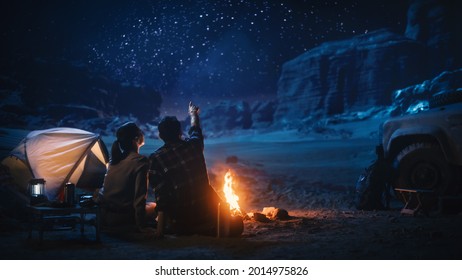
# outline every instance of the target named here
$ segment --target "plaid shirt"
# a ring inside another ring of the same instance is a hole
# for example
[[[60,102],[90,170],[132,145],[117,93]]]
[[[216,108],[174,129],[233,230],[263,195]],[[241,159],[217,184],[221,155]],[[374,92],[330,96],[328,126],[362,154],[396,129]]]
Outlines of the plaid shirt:
[[[210,185],[209,182],[203,150],[204,146],[202,131],[200,127],[192,126],[189,132],[189,138],[173,143],[167,143],[150,155],[149,183],[153,186],[158,210],[166,213],[176,223],[178,228],[189,228],[205,222],[209,222],[216,218],[216,208],[218,201],[218,196]]]

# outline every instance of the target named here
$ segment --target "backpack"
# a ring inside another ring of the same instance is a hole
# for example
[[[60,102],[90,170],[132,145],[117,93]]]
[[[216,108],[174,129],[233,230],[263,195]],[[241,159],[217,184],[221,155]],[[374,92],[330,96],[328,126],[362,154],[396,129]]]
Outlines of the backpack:
[[[360,175],[356,184],[355,201],[355,207],[359,210],[384,210],[389,208],[390,195],[389,186],[387,179],[388,167],[384,160],[377,159],[369,165],[361,175]]]

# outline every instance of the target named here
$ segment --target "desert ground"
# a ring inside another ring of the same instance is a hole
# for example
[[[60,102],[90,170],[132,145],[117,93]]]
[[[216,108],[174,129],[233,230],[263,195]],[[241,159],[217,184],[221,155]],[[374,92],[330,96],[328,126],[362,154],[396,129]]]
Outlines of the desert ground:
[[[0,258],[15,260],[57,259],[72,260],[94,260],[131,259],[140,260],[163,259],[192,259],[285,260],[292,259],[315,260],[462,260],[462,214],[445,215],[439,212],[409,216],[401,214],[402,202],[392,200],[390,211],[360,211],[355,209],[353,202],[355,185],[359,175],[375,157],[374,148],[378,141],[377,131],[378,119],[360,122],[331,126],[327,132],[304,134],[295,131],[265,132],[247,131],[205,141],[205,154],[212,186],[219,192],[222,185],[225,172],[231,170],[235,179],[235,189],[241,208],[250,215],[262,212],[264,207],[273,207],[287,210],[290,218],[285,220],[271,219],[264,221],[257,221],[251,218],[244,221],[244,232],[240,238],[221,238],[201,236],[182,236],[168,235],[161,239],[156,239],[150,234],[116,235],[102,232],[101,242],[94,242],[94,230],[88,227],[82,239],[79,230],[45,232],[43,243],[38,242],[36,233],[29,239],[25,224],[3,217],[0,223]],[[28,131],[0,129],[1,151],[4,156]],[[145,145],[140,152],[147,155],[161,144],[158,140],[148,139]],[[109,148],[113,139],[105,136],[104,141]]]

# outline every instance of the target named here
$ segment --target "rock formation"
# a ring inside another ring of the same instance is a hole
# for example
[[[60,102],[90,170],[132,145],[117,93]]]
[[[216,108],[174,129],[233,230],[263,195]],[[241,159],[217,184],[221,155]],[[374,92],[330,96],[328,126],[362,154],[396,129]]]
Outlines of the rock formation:
[[[250,105],[245,101],[240,102],[222,101],[216,106],[206,111],[201,114],[201,120],[203,127],[207,129],[207,134],[212,135],[219,135],[223,132],[228,130],[241,129],[249,129],[252,125],[252,121]]]
[[[341,41],[327,42],[285,63],[279,80],[277,99],[278,107],[275,114],[275,120],[286,126],[299,126],[305,120],[364,110],[373,106],[391,106],[393,92],[432,78],[442,72],[454,70],[462,66],[461,44],[462,36],[460,20],[457,19],[458,4],[450,1],[424,0],[424,1],[415,0],[410,2],[407,26],[404,35],[394,33],[386,29],[378,30]]]
[[[402,35],[396,34],[386,29],[382,29],[355,37],[348,40],[325,43],[284,64],[278,87],[278,106],[275,117],[278,121],[303,119],[313,115],[322,117],[333,115],[377,105],[389,105],[391,101],[391,91],[418,82],[424,74],[420,63],[425,54],[425,46]]]

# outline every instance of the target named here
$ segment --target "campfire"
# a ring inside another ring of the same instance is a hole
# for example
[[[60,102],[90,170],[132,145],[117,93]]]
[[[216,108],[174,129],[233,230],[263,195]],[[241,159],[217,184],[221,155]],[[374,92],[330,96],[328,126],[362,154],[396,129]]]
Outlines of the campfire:
[[[223,187],[219,194],[225,203],[218,203],[217,211],[217,237],[239,236],[243,232],[244,226],[244,220],[262,222],[267,223],[276,220],[288,220],[291,218],[285,209],[274,207],[264,207],[262,211],[253,211],[247,214],[241,207],[239,204],[239,197],[235,192],[237,184],[232,172],[229,168],[224,176]]]
[[[244,215],[240,207],[238,202],[239,198],[234,191],[234,183],[233,176],[230,169],[228,170],[224,177],[224,182],[222,192],[223,192],[226,203],[218,203],[217,224],[217,237],[221,237],[238,236],[242,233],[244,225],[243,222]]]
[[[238,202],[239,200],[239,196],[235,193],[233,188],[234,184],[233,176],[231,172],[231,170],[228,170],[224,177],[224,180],[223,191],[226,201],[229,205],[230,210],[229,208],[231,214],[237,216],[243,216],[243,214],[240,207]]]

